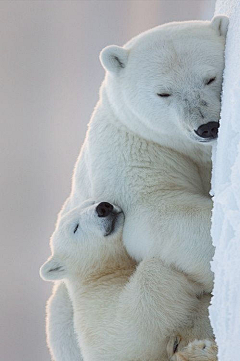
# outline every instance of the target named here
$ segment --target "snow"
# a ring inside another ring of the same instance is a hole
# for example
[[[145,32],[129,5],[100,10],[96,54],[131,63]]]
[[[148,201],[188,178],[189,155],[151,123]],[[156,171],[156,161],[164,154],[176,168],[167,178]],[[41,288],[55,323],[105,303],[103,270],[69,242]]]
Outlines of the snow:
[[[210,307],[210,317],[219,349],[219,361],[239,361],[240,347],[240,293],[239,289],[240,283],[240,70],[240,4],[239,0],[217,0],[215,14],[227,14],[230,18],[230,23],[227,37],[225,57],[225,66],[223,86],[222,106],[219,135],[217,145],[213,151],[213,166],[212,189],[214,204],[212,220],[212,236],[214,245],[216,248],[215,254],[212,264],[212,269],[215,274],[215,283],[213,293],[212,305]]]

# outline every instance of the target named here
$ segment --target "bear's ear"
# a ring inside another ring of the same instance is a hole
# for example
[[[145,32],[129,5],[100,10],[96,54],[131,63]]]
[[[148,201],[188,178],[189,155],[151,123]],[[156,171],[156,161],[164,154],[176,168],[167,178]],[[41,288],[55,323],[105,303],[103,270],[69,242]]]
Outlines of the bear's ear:
[[[226,38],[227,30],[228,30],[229,18],[227,16],[223,15],[219,15],[214,17],[213,18],[210,25],[213,29],[217,31],[217,33],[221,36],[225,36]]]
[[[61,280],[61,279],[65,278],[65,277],[67,273],[64,265],[63,262],[58,259],[54,256],[52,256],[44,263],[40,269],[40,274],[41,278],[47,281]]]
[[[128,56],[128,51],[125,49],[121,47],[113,45],[105,47],[101,52],[100,55],[100,60],[102,65],[105,69],[106,70],[110,72],[117,73],[126,67]]]

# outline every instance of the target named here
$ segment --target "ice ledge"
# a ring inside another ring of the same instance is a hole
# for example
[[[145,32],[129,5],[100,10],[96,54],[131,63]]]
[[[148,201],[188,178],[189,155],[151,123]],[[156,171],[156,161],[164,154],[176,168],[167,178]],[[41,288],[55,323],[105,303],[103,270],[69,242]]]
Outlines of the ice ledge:
[[[212,234],[213,242],[216,247],[216,251],[212,264],[212,269],[215,273],[215,283],[213,293],[212,305],[210,308],[210,316],[219,349],[219,361],[236,361],[240,360],[240,250],[240,0],[217,0],[215,15],[224,14],[230,16],[230,23],[228,31],[226,47],[222,104],[221,123],[217,145],[213,151],[213,166],[212,189],[214,204],[212,220]]]

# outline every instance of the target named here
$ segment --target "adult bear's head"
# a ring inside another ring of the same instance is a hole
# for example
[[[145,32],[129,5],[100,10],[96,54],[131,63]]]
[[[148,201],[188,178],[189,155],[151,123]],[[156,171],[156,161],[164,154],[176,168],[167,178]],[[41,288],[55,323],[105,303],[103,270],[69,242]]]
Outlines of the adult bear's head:
[[[188,139],[196,143],[202,142],[207,144],[216,138],[219,124],[222,77],[224,65],[224,54],[225,40],[229,19],[225,16],[218,16],[209,21],[193,21],[169,23],[152,29],[134,38],[123,47],[113,45],[105,48],[100,55],[101,62],[106,71],[106,77],[103,88],[103,95],[106,94],[119,121],[136,133],[143,137],[168,146]]]

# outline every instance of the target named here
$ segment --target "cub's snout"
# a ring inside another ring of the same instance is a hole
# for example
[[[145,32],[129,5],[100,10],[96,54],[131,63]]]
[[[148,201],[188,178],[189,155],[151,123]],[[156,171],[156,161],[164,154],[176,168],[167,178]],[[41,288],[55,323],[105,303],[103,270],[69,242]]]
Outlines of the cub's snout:
[[[107,202],[100,202],[96,207],[96,212],[98,216],[98,217],[102,218],[102,221],[105,232],[105,236],[107,236],[111,234],[115,231],[118,226],[122,225],[123,222],[119,222],[119,218],[123,219],[123,214],[122,210],[118,207]]]
[[[205,141],[209,141],[217,138],[218,134],[219,122],[208,122],[208,123],[201,125],[195,132],[198,136],[205,139]]]
[[[101,202],[101,204],[100,202],[96,208],[96,211],[99,217],[106,217],[110,215],[112,212],[113,214],[114,207],[113,205],[107,202]]]

